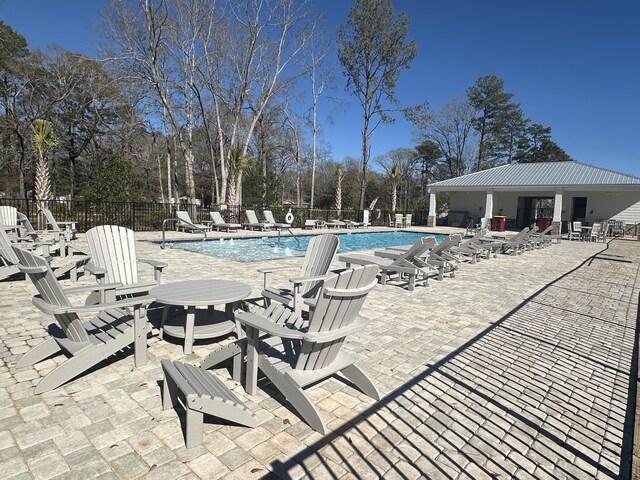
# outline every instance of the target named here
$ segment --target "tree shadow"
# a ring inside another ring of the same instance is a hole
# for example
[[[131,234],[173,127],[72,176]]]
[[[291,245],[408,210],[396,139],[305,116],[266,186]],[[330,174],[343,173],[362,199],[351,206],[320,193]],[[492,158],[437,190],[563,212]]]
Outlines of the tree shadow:
[[[529,297],[515,308],[453,352],[423,369],[420,373],[348,422],[285,461],[277,459],[270,464],[271,471],[266,477],[291,478],[322,473],[329,478],[338,478],[346,474],[356,477],[443,478],[509,478],[521,476],[555,478],[630,478],[638,362],[637,266],[628,262],[615,262],[596,254]],[[608,297],[597,289],[603,280],[610,286]],[[627,250],[614,246],[615,252],[628,259]],[[587,283],[591,279],[597,287],[591,290]]]

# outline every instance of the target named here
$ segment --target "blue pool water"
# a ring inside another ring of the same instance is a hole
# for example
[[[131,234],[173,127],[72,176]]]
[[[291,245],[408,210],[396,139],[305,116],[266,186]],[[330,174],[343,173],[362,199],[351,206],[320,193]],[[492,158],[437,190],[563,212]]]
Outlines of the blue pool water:
[[[245,239],[225,239],[174,243],[172,247],[235,260],[243,262],[248,262],[291,257],[304,256],[311,235],[297,236],[298,242],[295,238],[288,236],[281,237],[278,244],[278,237],[268,237]],[[413,244],[420,238],[424,236],[435,236],[438,242],[447,236],[408,232],[381,232],[377,233],[361,233],[337,234],[340,240],[339,253],[367,249],[381,248],[400,245]]]

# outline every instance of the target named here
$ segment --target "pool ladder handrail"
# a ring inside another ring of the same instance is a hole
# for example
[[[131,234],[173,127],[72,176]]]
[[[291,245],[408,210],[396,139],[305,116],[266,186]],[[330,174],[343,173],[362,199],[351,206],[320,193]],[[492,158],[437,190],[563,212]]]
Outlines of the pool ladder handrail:
[[[189,223],[177,218],[168,218],[163,220],[162,227],[162,242],[160,248],[163,249],[165,248],[165,234],[166,226],[167,222],[176,222],[180,221],[187,224]],[[188,224],[190,227],[203,233],[202,241],[205,241],[207,237],[205,230],[193,224]]]
[[[279,227],[281,228],[277,228],[278,234],[278,240],[277,244],[280,245],[281,231],[285,228],[296,241],[298,246],[300,247],[300,241],[297,235],[292,232],[291,228],[287,227]]]

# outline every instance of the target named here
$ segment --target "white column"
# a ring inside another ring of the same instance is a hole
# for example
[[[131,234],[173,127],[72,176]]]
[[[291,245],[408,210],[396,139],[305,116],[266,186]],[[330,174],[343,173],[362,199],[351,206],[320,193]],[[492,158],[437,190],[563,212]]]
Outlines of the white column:
[[[429,211],[427,221],[427,227],[436,227],[436,194],[433,192],[429,192],[430,196],[429,203]]]
[[[432,216],[435,217],[436,215],[436,194],[434,193],[430,193],[429,206],[429,211],[428,216]]]
[[[492,218],[493,214],[493,192],[489,189],[486,194],[485,214],[484,217],[488,219]]]
[[[554,203],[553,222],[561,222],[563,196],[563,192],[561,191],[556,191],[555,196]]]

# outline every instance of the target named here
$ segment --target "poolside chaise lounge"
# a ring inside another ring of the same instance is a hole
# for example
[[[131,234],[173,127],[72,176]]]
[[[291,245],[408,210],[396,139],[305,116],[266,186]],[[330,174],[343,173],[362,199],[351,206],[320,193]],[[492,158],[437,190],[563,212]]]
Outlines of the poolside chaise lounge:
[[[332,234],[322,234],[311,238],[308,245],[303,262],[298,275],[288,280],[293,285],[289,288],[276,288],[270,285],[270,277],[273,272],[288,270],[292,267],[282,267],[264,268],[257,270],[264,274],[264,287],[261,293],[265,300],[265,306],[269,305],[273,300],[293,309],[297,313],[301,312],[304,304],[313,305],[322,280],[327,274],[339,246],[339,240],[337,236]]]
[[[193,233],[194,232],[205,232],[210,230],[210,227],[208,225],[195,223],[191,220],[189,213],[186,211],[175,211],[177,220],[176,225],[176,230]]]
[[[457,268],[457,260],[454,256],[449,254],[449,250],[454,246],[459,244],[461,240],[461,234],[452,234],[441,242],[436,244],[436,240],[432,236],[432,246],[421,254],[419,260],[428,266],[433,269],[437,269],[437,279],[442,280],[446,274],[450,274],[451,278],[455,277],[455,271]],[[393,259],[397,258],[400,253],[407,251],[407,248],[413,248],[408,246],[402,246],[398,247],[389,247],[385,250],[375,252],[375,255]]]
[[[434,274],[432,268],[424,261],[419,258],[428,250],[435,245],[435,238],[431,237],[422,237],[410,248],[404,252],[399,252],[396,258],[390,258],[382,256],[353,253],[348,253],[340,256],[339,261],[346,263],[348,269],[352,265],[376,265],[380,270],[380,284],[385,285],[388,277],[392,274],[398,274],[400,278],[407,277],[408,279],[407,289],[411,291],[415,289],[416,278],[424,281],[426,286],[428,286],[428,278]]]
[[[219,231],[222,229],[228,232],[232,229],[236,230],[242,228],[242,225],[237,223],[228,223],[224,221],[220,212],[214,211],[210,212],[211,221],[206,222],[212,229],[214,228]]]
[[[14,251],[19,260],[18,268],[29,277],[39,293],[33,297],[33,304],[44,313],[53,315],[56,321],[49,329],[51,336],[35,346],[22,356],[16,364],[16,368],[21,368],[39,363],[53,355],[61,353],[67,354],[70,358],[50,370],[35,387],[35,393],[39,394],[52,390],[69,381],[132,344],[138,336],[146,336],[146,324],[140,321],[141,310],[154,299],[146,296],[89,306],[73,306],[66,295],[114,287],[112,285],[80,287],[63,290],[46,260],[14,246]],[[91,319],[84,321],[79,317],[79,313],[91,313],[98,312]],[[142,355],[146,353],[136,348],[134,355],[137,361],[142,360]]]
[[[325,226],[331,228],[345,228],[347,225],[347,223],[343,221],[335,219],[333,219],[325,222]]]
[[[263,213],[265,217],[265,222],[263,223],[272,224],[274,228],[278,229],[282,229],[291,228],[293,224],[285,223],[280,223],[276,222],[272,212],[271,210],[264,210]]]
[[[244,228],[251,230],[255,230],[255,229],[264,231],[265,230],[269,230],[275,226],[271,223],[262,222],[258,221],[257,217],[254,210],[246,210],[245,213],[248,221],[243,224]]]

